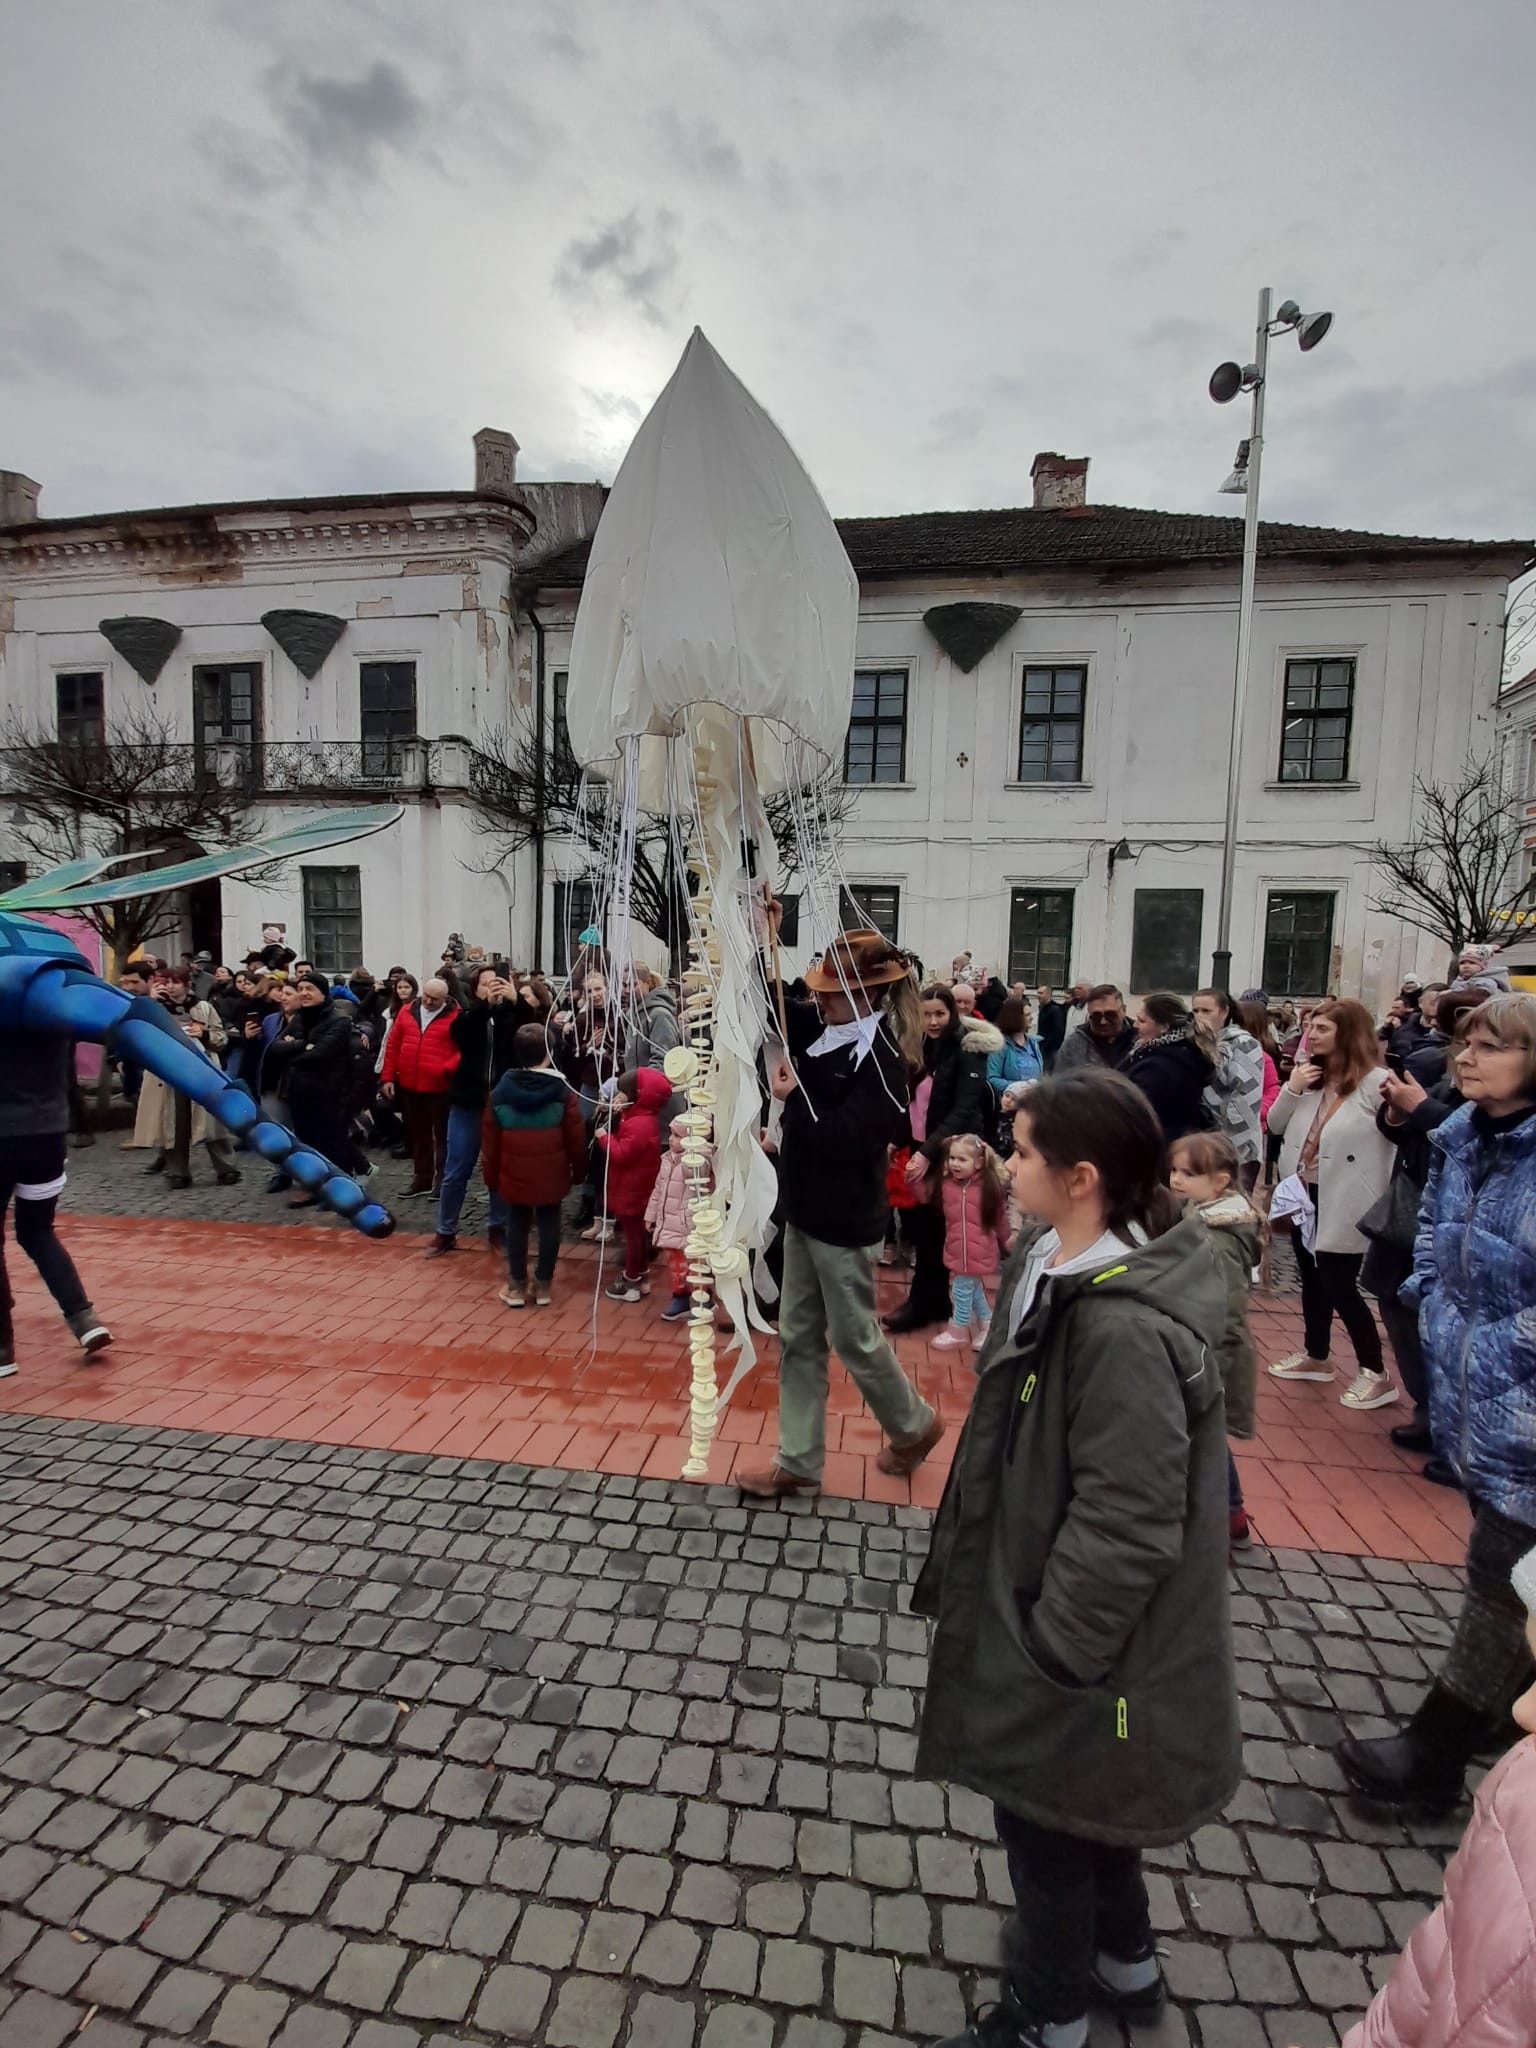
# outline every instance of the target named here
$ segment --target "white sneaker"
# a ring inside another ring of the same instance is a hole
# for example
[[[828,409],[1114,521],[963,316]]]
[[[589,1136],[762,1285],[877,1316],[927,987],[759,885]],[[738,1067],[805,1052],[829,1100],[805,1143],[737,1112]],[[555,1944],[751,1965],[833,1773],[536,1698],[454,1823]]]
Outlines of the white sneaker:
[[[0,1361],[0,1378],[14,1376],[19,1369],[13,1360]]]
[[[970,1334],[970,1342],[973,1350],[977,1352],[983,1349],[990,1334],[990,1322],[972,1326]]]
[[[1267,1369],[1268,1375],[1282,1381],[1331,1383],[1335,1376],[1328,1362],[1314,1359],[1304,1352],[1296,1352],[1271,1364]]]
[[[964,1348],[969,1340],[965,1330],[950,1326],[931,1340],[931,1348],[943,1350]]]
[[[593,1243],[607,1243],[613,1240],[615,1233],[615,1226],[612,1218],[605,1218],[597,1221],[581,1233],[581,1241]]]
[[[1368,1411],[1394,1404],[1400,1397],[1400,1390],[1387,1372],[1374,1373],[1362,1370],[1351,1386],[1340,1396],[1340,1404],[1354,1411]]]

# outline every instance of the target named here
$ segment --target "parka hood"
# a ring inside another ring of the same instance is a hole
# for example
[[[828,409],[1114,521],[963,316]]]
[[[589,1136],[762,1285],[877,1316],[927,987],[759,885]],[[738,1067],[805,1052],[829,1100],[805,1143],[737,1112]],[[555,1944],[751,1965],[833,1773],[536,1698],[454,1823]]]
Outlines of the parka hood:
[[[1050,1282],[1056,1303],[1084,1298],[1104,1307],[1124,1305],[1127,1312],[1151,1311],[1187,1329],[1202,1347],[1201,1371],[1180,1379],[1187,1413],[1199,1414],[1223,1396],[1218,1359],[1226,1312],[1225,1286],[1203,1238],[1207,1225],[1192,1211],[1167,1231],[1141,1245],[1125,1245],[1123,1255],[1106,1259],[1096,1270],[1064,1275]]]
[[[636,1070],[635,1079],[635,1103],[638,1108],[658,1115],[667,1107],[673,1092],[672,1085],[659,1070],[643,1067]]]
[[[992,1024],[978,1016],[971,1019],[962,1029],[962,1043],[966,1051],[988,1055],[1001,1050],[1005,1042],[1002,1033]]]
[[[564,1076],[555,1069],[514,1069],[503,1074],[494,1089],[494,1099],[525,1109],[541,1108],[566,1094],[568,1085]]]

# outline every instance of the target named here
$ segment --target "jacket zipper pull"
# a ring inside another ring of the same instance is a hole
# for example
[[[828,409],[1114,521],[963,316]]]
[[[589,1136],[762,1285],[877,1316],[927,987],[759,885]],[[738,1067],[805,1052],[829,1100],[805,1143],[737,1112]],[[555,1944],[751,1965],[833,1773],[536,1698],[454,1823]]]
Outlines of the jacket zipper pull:
[[[1123,1695],[1116,1700],[1116,1738],[1123,1741],[1128,1739],[1128,1720],[1127,1701]]]

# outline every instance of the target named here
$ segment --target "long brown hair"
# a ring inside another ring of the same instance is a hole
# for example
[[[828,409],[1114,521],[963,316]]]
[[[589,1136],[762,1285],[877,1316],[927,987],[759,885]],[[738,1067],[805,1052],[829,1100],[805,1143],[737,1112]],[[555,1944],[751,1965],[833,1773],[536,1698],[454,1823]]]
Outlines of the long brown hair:
[[[1270,1014],[1265,1004],[1255,1001],[1246,1001],[1239,1004],[1238,1013],[1243,1025],[1277,1065],[1281,1055]]]
[[[1124,1237],[1133,1222],[1151,1237],[1160,1236],[1180,1219],[1181,1209],[1162,1180],[1165,1147],[1161,1127],[1143,1091],[1120,1073],[1076,1071],[1040,1082],[1028,1092],[1016,1115],[1026,1117],[1033,1147],[1053,1170],[1064,1173],[1083,1161],[1092,1164],[1098,1173],[1108,1227]]]
[[[909,1070],[914,1074],[919,1074],[923,1066],[922,1051],[923,1030],[920,1005],[915,978],[910,973],[889,986],[883,1006],[886,1023]]]
[[[957,1132],[945,1140],[942,1151],[929,1178],[927,1200],[936,1209],[942,1208],[944,1179],[952,1150],[962,1146],[974,1146],[980,1154],[977,1177],[980,1184],[982,1221],[985,1230],[994,1231],[1002,1215],[1004,1202],[1001,1160],[983,1140],[973,1134]]]
[[[1370,1073],[1384,1065],[1374,1019],[1364,1004],[1350,998],[1334,998],[1321,1001],[1312,1012],[1314,1020],[1320,1017],[1333,1020],[1336,1036],[1335,1052],[1326,1061],[1329,1078],[1336,1082],[1341,1096],[1355,1092]]]

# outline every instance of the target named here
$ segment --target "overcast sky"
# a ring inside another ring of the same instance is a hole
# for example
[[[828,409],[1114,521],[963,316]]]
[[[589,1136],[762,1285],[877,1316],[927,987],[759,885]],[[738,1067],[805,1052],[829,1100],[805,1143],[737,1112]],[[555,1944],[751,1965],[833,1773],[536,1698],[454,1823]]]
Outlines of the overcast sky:
[[[0,464],[39,478],[52,515],[185,501],[468,485],[475,428],[511,428],[526,476],[609,477],[696,322],[780,422],[839,514],[1026,503],[1037,449],[1092,456],[1090,496],[1102,502],[1215,511],[1247,408],[1213,406],[1204,385],[1218,359],[1250,354],[1257,287],[1336,311],[1335,330],[1311,357],[1282,342],[1272,363],[1264,509],[1272,516],[1407,532],[1496,537],[1536,534],[1535,6],[1528,0],[1161,0],[697,0],[234,0],[0,0]]]

